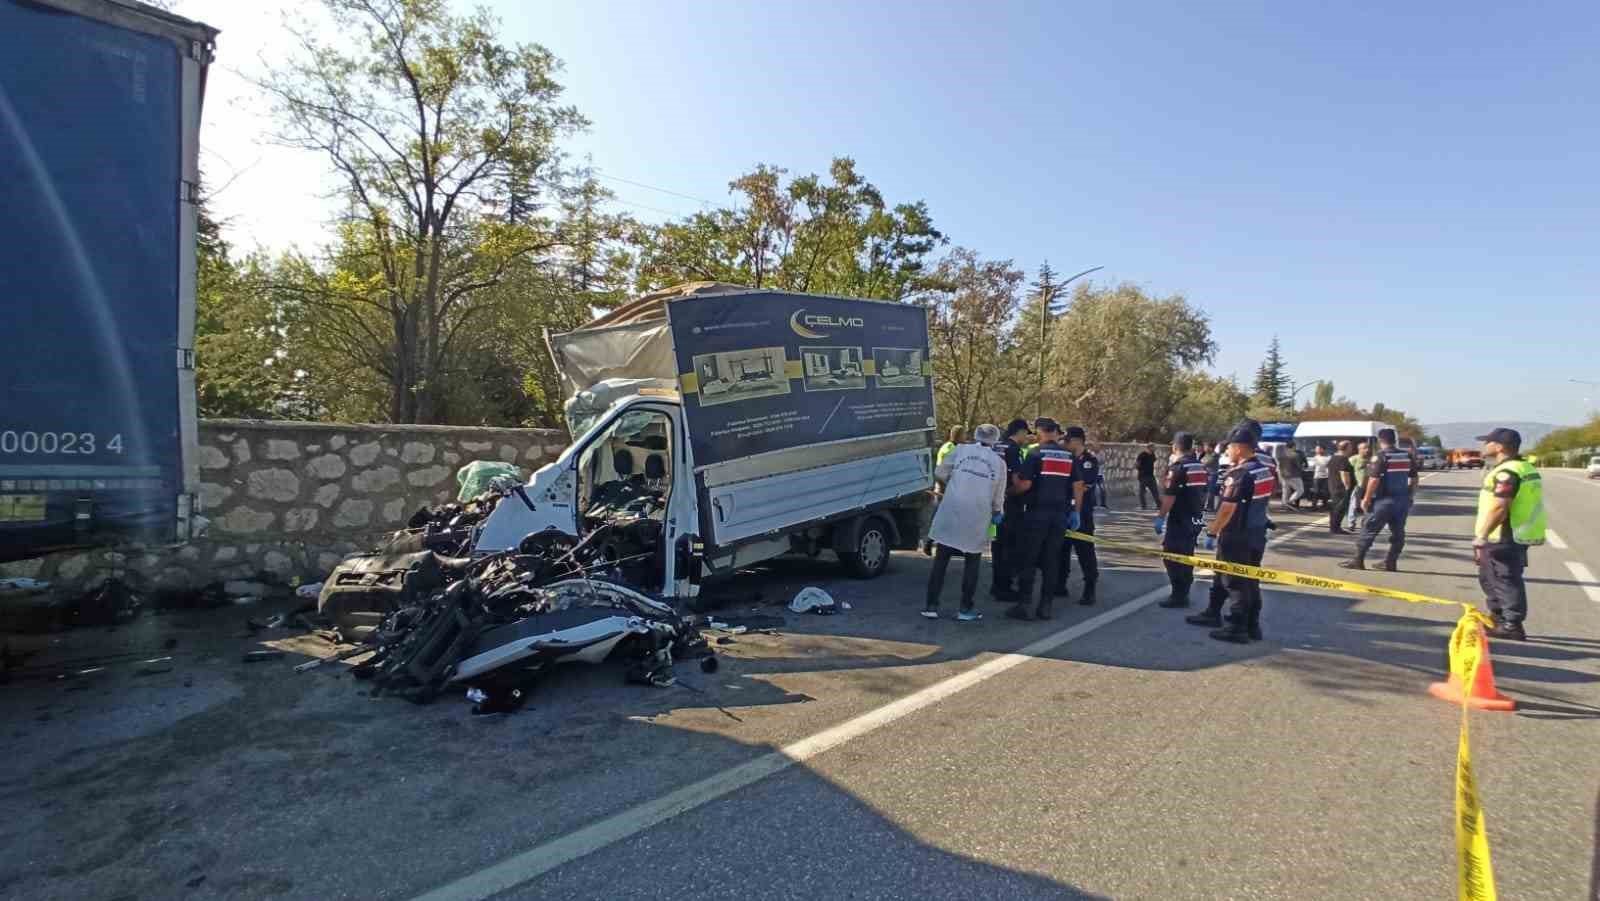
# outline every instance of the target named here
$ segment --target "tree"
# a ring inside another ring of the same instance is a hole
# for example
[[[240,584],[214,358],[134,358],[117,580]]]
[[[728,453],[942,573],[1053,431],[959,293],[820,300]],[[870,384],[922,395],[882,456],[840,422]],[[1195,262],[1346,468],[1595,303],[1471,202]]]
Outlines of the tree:
[[[1441,436],[1437,434],[1433,434],[1428,436],[1424,442],[1426,445],[1441,449],[1444,449],[1444,443]]]
[[[338,255],[360,265],[360,278],[312,280],[301,300],[321,313],[326,327],[339,329],[355,363],[380,374],[388,388],[388,419],[399,422],[439,420],[451,356],[461,331],[489,309],[481,300],[517,263],[552,248],[555,239],[526,216],[542,180],[559,177],[555,139],[584,125],[576,110],[556,104],[563,88],[554,80],[560,64],[549,51],[535,44],[504,45],[496,37],[497,22],[485,12],[453,16],[445,0],[322,0],[336,28],[332,40],[301,30],[299,55],[267,76],[260,86],[274,99],[280,143],[322,153],[343,181],[349,207]]]
[[[1267,355],[1258,369],[1252,388],[1252,399],[1257,403],[1274,408],[1287,408],[1289,401],[1289,385],[1284,363],[1281,357],[1279,338],[1274,336],[1269,346]]]
[[[1165,430],[1168,434],[1181,430],[1190,432],[1214,442],[1225,437],[1230,429],[1246,415],[1249,399],[1234,377],[1221,378],[1202,373],[1190,372],[1181,375],[1179,381],[1179,400],[1170,415]]]
[[[1051,330],[1054,361],[1045,408],[1092,429],[1098,440],[1156,438],[1183,395],[1183,373],[1211,360],[1217,352],[1205,313],[1189,305],[1180,294],[1158,299],[1145,294],[1138,286],[1126,283],[1113,288],[1100,289],[1080,284],[1073,293],[1070,305]]]
[[[1008,261],[983,261],[971,250],[955,247],[928,277],[926,290],[914,299],[929,308],[930,353],[934,364],[934,387],[942,430],[953,424],[970,428],[986,416],[995,404],[997,391],[1006,375],[1000,361],[1010,339],[1009,326],[1016,311],[1024,274]]]
[[[1331,405],[1334,401],[1334,384],[1330,381],[1325,380],[1318,383],[1314,389],[1313,394],[1313,406],[1324,406]]]
[[[639,261],[635,287],[647,291],[687,281],[713,280],[764,288],[894,300],[904,300],[924,271],[927,256],[944,241],[922,202],[888,206],[877,189],[856,172],[854,160],[842,156],[833,161],[827,178],[812,174],[784,181],[788,170],[764,164],[730,182],[729,189],[739,199],[734,206],[696,213],[682,220],[637,231]]]

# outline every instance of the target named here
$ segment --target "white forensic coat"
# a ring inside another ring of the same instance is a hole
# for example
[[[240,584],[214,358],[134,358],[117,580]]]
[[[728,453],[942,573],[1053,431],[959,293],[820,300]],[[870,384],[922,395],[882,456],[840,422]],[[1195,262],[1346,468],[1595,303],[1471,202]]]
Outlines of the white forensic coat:
[[[943,497],[935,514],[928,536],[931,541],[948,546],[965,554],[980,553],[989,542],[988,531],[994,514],[1003,511],[1006,491],[1006,470],[1003,458],[990,447],[979,444],[964,444],[956,447],[936,469],[935,474],[944,484]]]

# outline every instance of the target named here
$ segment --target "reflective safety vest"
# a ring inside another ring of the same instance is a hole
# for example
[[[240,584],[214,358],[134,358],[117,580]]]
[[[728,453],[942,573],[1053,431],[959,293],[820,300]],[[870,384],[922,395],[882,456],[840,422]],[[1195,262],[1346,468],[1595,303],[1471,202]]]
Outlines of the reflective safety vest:
[[[1513,541],[1518,545],[1537,546],[1545,542],[1547,515],[1542,499],[1542,478],[1533,465],[1522,459],[1511,459],[1502,462],[1486,473],[1479,497],[1475,534],[1482,536],[1486,522],[1495,502],[1494,489],[1497,474],[1508,470],[1520,479],[1518,490],[1511,500],[1507,524]],[[1507,527],[1503,525],[1495,531]]]
[[[946,441],[938,450],[935,461],[936,465],[942,465],[948,456],[954,451],[957,446],[955,443]]]
[[[1382,496],[1399,498],[1408,497],[1410,493],[1410,481],[1415,463],[1410,453],[1402,448],[1388,448],[1380,450],[1378,456],[1385,464],[1385,470],[1381,477]]]

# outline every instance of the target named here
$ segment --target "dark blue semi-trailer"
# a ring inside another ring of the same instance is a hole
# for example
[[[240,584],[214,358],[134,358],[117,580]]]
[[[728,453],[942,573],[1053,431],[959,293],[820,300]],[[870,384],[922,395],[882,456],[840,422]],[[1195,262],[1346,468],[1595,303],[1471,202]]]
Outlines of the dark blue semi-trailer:
[[[130,0],[0,0],[0,218],[0,510],[0,561],[22,559],[65,548],[123,543],[183,541],[192,536],[198,470],[194,364],[196,208],[201,101],[216,30]]]

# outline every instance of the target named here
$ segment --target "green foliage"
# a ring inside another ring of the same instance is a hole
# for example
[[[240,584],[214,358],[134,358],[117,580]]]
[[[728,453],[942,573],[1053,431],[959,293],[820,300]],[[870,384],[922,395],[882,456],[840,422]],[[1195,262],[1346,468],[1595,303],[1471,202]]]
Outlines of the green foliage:
[[[1594,415],[1583,425],[1557,429],[1544,436],[1532,450],[1538,455],[1542,456],[1560,451],[1578,451],[1577,456],[1583,457],[1580,465],[1587,466],[1587,456],[1592,448],[1600,448],[1600,415]]]
[[[1290,387],[1284,363],[1281,356],[1279,339],[1275,335],[1269,346],[1266,356],[1257,371],[1252,387],[1252,400],[1261,407],[1281,409],[1288,406],[1290,398]]]
[[[1010,327],[1019,301],[1018,294],[1025,275],[1008,261],[983,261],[971,249],[954,248],[929,275],[915,301],[929,308],[930,354],[935,366],[935,391],[941,431],[955,424],[969,428],[982,421],[999,402],[1003,387],[1012,375],[1004,370],[1001,360],[1010,342]]]
[[[1313,405],[1318,406],[1325,406],[1332,405],[1334,401],[1334,384],[1330,381],[1325,380],[1318,383],[1313,390]]]
[[[1155,439],[1184,394],[1184,373],[1213,359],[1216,349],[1207,316],[1178,294],[1163,298],[1151,297],[1136,285],[1125,283],[1114,288],[1099,289],[1081,283],[1073,293],[1069,308],[1050,329],[1052,362],[1045,397],[1044,409],[1089,428],[1098,440]],[[1028,361],[1019,361],[1012,371],[1029,372]]]
[[[333,34],[297,33],[303,51],[260,83],[276,104],[280,143],[321,153],[342,179],[350,210],[332,259],[319,262],[294,286],[328,340],[350,354],[352,363],[382,377],[389,391],[387,418],[398,422],[445,422],[451,379],[462,374],[454,361],[459,337],[486,318],[485,292],[499,284],[515,266],[534,262],[558,243],[539,216],[537,198],[560,179],[555,140],[585,123],[574,109],[559,105],[558,60],[539,45],[504,45],[495,38],[499,23],[485,12],[456,17],[441,0],[322,0],[335,26]]]
[[[784,181],[787,170],[763,164],[728,184],[738,201],[734,206],[695,214],[682,220],[637,230],[639,261],[635,285],[643,291],[690,281],[709,280],[776,289],[893,300],[905,299],[924,270],[927,257],[944,239],[922,202],[888,206],[877,189],[856,172],[854,160],[843,157],[834,159],[827,178],[812,174]]]
[[[1171,414],[1165,431],[1169,434],[1182,430],[1191,432],[1213,443],[1222,439],[1233,426],[1248,414],[1250,399],[1233,377],[1221,378],[1191,371],[1180,376],[1180,399]]]

